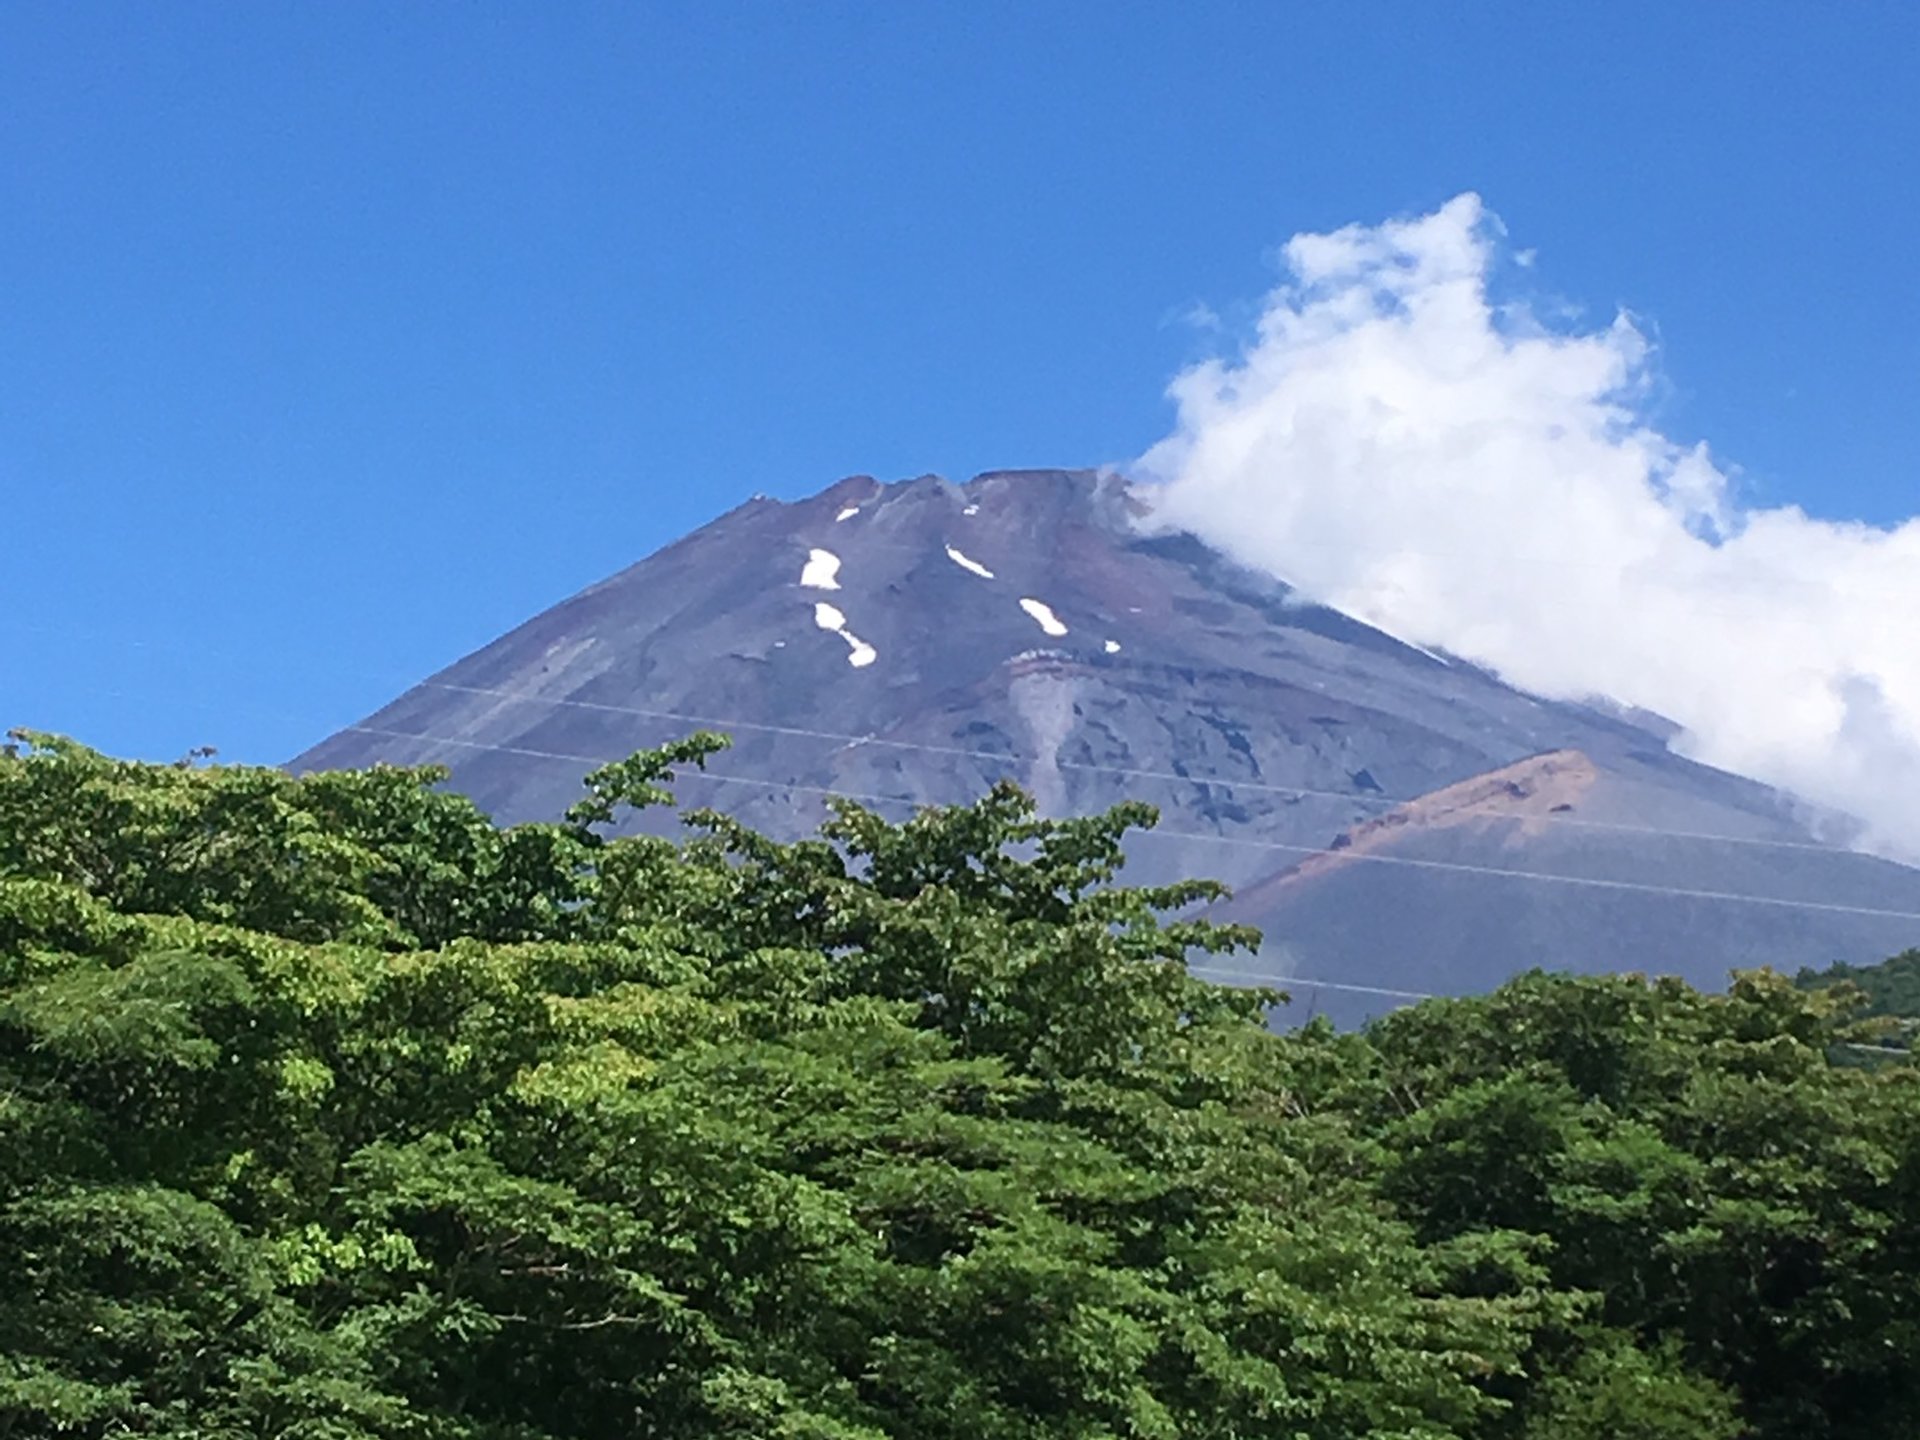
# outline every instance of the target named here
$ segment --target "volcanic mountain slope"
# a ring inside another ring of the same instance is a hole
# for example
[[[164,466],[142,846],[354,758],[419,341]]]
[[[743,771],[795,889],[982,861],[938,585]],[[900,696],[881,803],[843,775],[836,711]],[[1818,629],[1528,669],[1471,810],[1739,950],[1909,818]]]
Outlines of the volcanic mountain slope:
[[[1160,806],[1163,826],[1133,842],[1131,871],[1146,880],[1210,874],[1242,888],[1226,912],[1268,931],[1262,956],[1232,962],[1248,974],[1294,976],[1298,1001],[1351,1020],[1394,999],[1351,986],[1424,993],[1480,990],[1529,965],[1674,973],[1712,987],[1731,966],[1876,960],[1920,941],[1920,872],[1821,844],[1780,793],[1674,756],[1652,716],[1535,699],[1468,663],[1415,648],[1236,566],[1188,535],[1143,532],[1144,502],[1123,481],[1086,472],[991,472],[961,486],[935,477],[888,485],[857,476],[797,504],[759,498],[531,620],[296,759],[297,768],[434,761],[502,822],[557,815],[592,765],[704,726],[730,732],[736,747],[678,787],[685,804],[713,805],[778,836],[812,831],[827,793],[849,794],[901,815],[915,804],[963,801],[1010,774],[1052,814],[1087,813],[1131,796]]]

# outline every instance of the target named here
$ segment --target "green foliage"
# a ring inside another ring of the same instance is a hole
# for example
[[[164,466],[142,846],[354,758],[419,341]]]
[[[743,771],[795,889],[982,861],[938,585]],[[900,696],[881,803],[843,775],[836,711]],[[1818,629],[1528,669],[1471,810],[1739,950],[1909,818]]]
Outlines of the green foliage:
[[[1920,1171],[1920,1073],[1836,1066],[1829,1057],[1851,1032],[1845,1000],[1763,972],[1737,977],[1727,996],[1702,996],[1675,982],[1525,976],[1488,998],[1427,1006],[1389,1018],[1370,1037],[1381,1064],[1383,1188],[1426,1240],[1502,1231],[1529,1237],[1555,1292],[1591,1297],[1582,1323],[1603,1325],[1607,1346],[1625,1334],[1644,1350],[1671,1345],[1694,1375],[1739,1397],[1743,1419],[1761,1436],[1870,1437],[1896,1435],[1920,1409],[1920,1298],[1914,1182]],[[1585,1350],[1594,1343],[1576,1326],[1557,1344]]]
[[[844,802],[817,841],[777,845],[716,814],[692,814],[686,843],[608,834],[624,807],[665,802],[672,772],[721,748],[706,735],[602,769],[562,823],[498,829],[426,769],[319,775],[117,762],[55,737],[24,736],[0,758],[0,1436],[259,1436],[449,1440],[776,1436],[829,1440],[1201,1437],[1714,1440],[1900,1436],[1920,1409],[1920,1072],[1832,1064],[1854,1021],[1846,997],[1746,976],[1724,997],[1635,980],[1526,977],[1487,999],[1426,1004],[1360,1035],[1266,1029],[1267,995],[1202,984],[1183,961],[1253,939],[1190,917],[1215,886],[1119,887],[1124,833],[1154,820],[1146,806],[1050,823],[1013,787],[897,825]]]
[[[1795,982],[1808,989],[1826,988],[1844,984],[1857,988],[1865,998],[1864,1012],[1869,1015],[1910,1019],[1920,1018],[1920,949],[1911,949],[1878,964],[1858,967],[1842,963],[1817,971],[1802,969]]]
[[[1801,969],[1794,983],[1811,990],[1837,990],[1854,1002],[1858,1015],[1880,1023],[1864,1026],[1860,1035],[1848,1045],[1851,1053],[1844,1058],[1855,1064],[1903,1060],[1912,1052],[1916,1033],[1920,1033],[1920,949],[1912,949],[1874,965],[1858,967],[1841,962],[1819,971]]]

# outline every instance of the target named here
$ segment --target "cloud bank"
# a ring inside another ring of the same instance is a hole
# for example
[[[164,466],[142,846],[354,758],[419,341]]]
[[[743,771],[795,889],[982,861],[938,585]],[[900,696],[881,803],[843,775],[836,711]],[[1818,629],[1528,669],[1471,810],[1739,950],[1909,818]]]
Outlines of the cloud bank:
[[[1860,818],[1866,846],[1906,859],[1920,858],[1920,517],[1890,529],[1813,519],[1797,508],[1745,508],[1705,446],[1670,441],[1648,419],[1651,346],[1627,314],[1584,329],[1490,297],[1489,279],[1503,254],[1500,223],[1469,193],[1420,218],[1297,236],[1282,251],[1287,278],[1267,299],[1255,334],[1236,355],[1191,367],[1170,385],[1178,425],[1135,469],[1160,483],[1158,518],[1408,641],[1470,657],[1531,691],[1569,700],[1600,696],[1654,710],[1685,727],[1675,749]]]

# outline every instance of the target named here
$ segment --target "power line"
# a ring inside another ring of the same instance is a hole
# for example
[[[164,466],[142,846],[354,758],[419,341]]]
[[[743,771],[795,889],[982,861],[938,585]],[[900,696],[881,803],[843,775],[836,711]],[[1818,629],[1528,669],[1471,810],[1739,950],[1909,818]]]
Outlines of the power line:
[[[425,680],[413,688],[437,690],[696,725],[841,742],[849,746],[864,744],[915,752],[1008,763],[1045,763],[1042,757],[848,733],[659,709],[540,695],[533,692]],[[1390,808],[1412,803],[1424,797],[1387,797],[1208,775],[1203,776],[1093,762],[1055,759],[1052,764],[1063,770],[1339,801],[1358,806]],[[1597,830],[1747,846],[1833,853],[1834,847],[1813,842],[1736,836],[1603,821],[1552,813],[1527,817],[1531,820]],[[1483,804],[1461,807],[1468,813],[1490,809]]]
[[[1444,872],[1492,875],[1537,882],[1566,884],[1677,897],[1886,918],[1920,921],[1920,913],[1845,904],[1656,885],[1649,883],[1590,877],[1579,877],[1411,857],[1384,855],[1287,844],[1282,842],[1206,834],[1202,832],[1148,831],[1144,834],[1162,833],[1196,840],[1313,855],[1325,855],[1356,863],[1393,864]]]
[[[1307,856],[1331,856],[1345,863],[1367,863],[1403,866],[1446,873],[1477,874],[1538,883],[1550,883],[1673,897],[1889,919],[1920,921],[1919,912],[1679,887],[1595,877],[1580,877],[1403,856],[1391,856],[1265,840],[1157,828],[1142,831],[1141,835],[1201,841]],[[608,762],[598,758],[357,725],[345,727],[345,732],[599,766]],[[870,797],[832,789],[708,771],[687,777],[826,796],[841,795],[861,802],[923,804],[913,797]]]
[[[1272,982],[1276,988],[1328,991],[1415,1002],[1443,998],[1436,993],[1335,981],[1214,964],[1187,964],[1187,973],[1234,982]],[[1668,895],[1775,904],[1919,920],[1919,914],[1679,889],[1642,886],[1572,877],[1542,876],[1490,867],[1448,865],[1444,868],[1517,878],[1558,880],[1569,883],[1640,889]],[[817,795],[824,798],[837,796],[870,804],[922,804],[910,797],[869,795],[704,771],[690,777]],[[589,757],[522,747],[498,746],[354,726],[352,732],[459,745],[532,757],[598,765],[605,762]],[[1146,831],[1142,835],[1166,834],[1192,839],[1224,839],[1185,832]],[[1885,1054],[1908,1053],[1879,1046],[1845,1044],[1844,1048],[1869,1050]],[[1236,842],[1288,850],[1304,850],[1309,847],[1280,846],[1272,842]],[[1439,862],[1402,861],[1400,857],[1354,857],[1410,863],[1443,864]],[[1342,852],[1313,850],[1316,854],[1337,854]]]
[[[1657,894],[1834,911],[1877,917],[1920,920],[1920,914],[1840,905],[1655,886],[1396,857],[1353,855],[1347,852],[1191,832],[1152,829],[1139,832],[1144,837],[1162,836],[1234,844],[1305,854],[1344,855],[1350,859],[1448,869],[1502,877],[1639,890]],[[1189,973],[1245,981],[1272,981],[1281,986],[1381,996],[1385,998],[1416,1001],[1443,998],[1435,993],[1323,980],[1298,975],[1214,965],[1188,965]],[[527,747],[494,744],[352,724],[342,732],[466,748],[597,767],[611,762],[601,757]],[[844,798],[870,805],[921,806],[930,803],[911,796],[886,796],[702,770],[682,777],[830,798]],[[1882,1046],[1854,1045],[1845,1047],[1887,1054],[1908,1054]],[[665,711],[662,718],[687,719]],[[128,699],[126,692],[112,691]]]
[[[794,726],[785,726],[733,717],[705,716],[679,711],[548,696],[530,692],[428,679],[413,682],[409,689],[429,689],[702,726],[833,741],[848,746],[866,744],[893,749],[1010,764],[1048,763],[1043,757]],[[1055,758],[1051,763],[1060,770],[1341,802],[1349,806],[1386,809],[1417,802],[1422,796],[1398,797],[1277,784],[1243,778],[1192,774]],[[1604,832],[1643,835],[1719,844],[1832,854],[1836,847],[1818,842],[1731,835],[1589,819],[1575,815],[1547,813],[1527,817],[1528,821]],[[186,647],[168,643],[113,637],[130,646],[186,653]],[[43,624],[23,623],[20,628],[51,635],[63,632]],[[1497,812],[1491,804],[1461,806],[1462,813]],[[868,546],[919,550],[896,542],[868,541]],[[364,727],[346,726],[342,730],[369,733]],[[387,678],[361,670],[370,678]]]
[[[603,758],[510,745],[501,745],[359,725],[348,725],[340,732],[437,744],[601,767],[612,762]],[[714,772],[703,768],[685,774],[682,778],[753,786],[771,790],[813,794],[824,798],[839,797],[871,804],[920,804],[924,802],[905,796],[886,797],[823,787]]]
[[[1224,966],[1191,964],[1186,967],[1189,973],[1235,980],[1275,982],[1275,988],[1306,988],[1372,995],[1398,1000],[1421,1001],[1448,998],[1434,993],[1320,980],[1268,972],[1246,971]],[[1834,1041],[1832,1047],[1867,1052],[1887,1057],[1911,1058],[1914,1052],[1903,1047]]]
[[[1143,837],[1189,840],[1312,857],[1322,855],[1338,857],[1342,862],[1396,865],[1445,873],[1475,874],[1517,880],[1667,896],[1873,918],[1920,921],[1920,912],[1730,892],[1655,885],[1650,883],[1566,875],[1401,856],[1391,856],[1200,832],[1157,828],[1140,831]],[[611,762],[601,757],[489,743],[356,724],[343,727],[340,732],[479,750],[597,767]],[[838,796],[872,805],[918,805],[931,803],[914,796],[882,796],[829,787],[704,771],[690,778],[828,798]],[[1639,827],[1609,827],[1635,833],[1736,843],[1770,844],[1832,853],[1828,847],[1792,842],[1741,841],[1740,837],[1697,835]],[[726,724],[722,721],[628,707],[610,707],[698,724]],[[795,733],[856,741],[870,739],[787,727]],[[1002,760],[1018,759],[989,752],[954,752]],[[942,749],[910,742],[890,742],[911,748]],[[1165,775],[1167,779],[1192,781],[1192,777]],[[1345,799],[1335,792],[1314,792]],[[1119,772],[1154,775],[1159,772]],[[1565,817],[1530,817],[1559,820]]]
[[[1250,981],[1262,980],[1271,981],[1282,987],[1303,987],[1418,1001],[1441,998],[1433,993],[1329,981],[1276,973],[1248,971],[1213,965],[1188,965],[1189,973],[1221,976]]]
[[[1399,990],[1259,972],[1249,972],[1213,965],[1188,965],[1189,973],[1219,975],[1250,980],[1279,980],[1288,985],[1416,1000],[1437,998],[1429,993]],[[905,797],[882,797],[801,785],[790,785],[748,777],[703,771],[687,778],[699,778],[857,800],[869,804],[921,804]],[[480,746],[478,742],[439,740],[434,743],[451,743],[530,757],[594,764],[603,763],[579,756],[524,747]],[[413,739],[423,738],[399,732],[355,726],[347,728],[354,732]]]

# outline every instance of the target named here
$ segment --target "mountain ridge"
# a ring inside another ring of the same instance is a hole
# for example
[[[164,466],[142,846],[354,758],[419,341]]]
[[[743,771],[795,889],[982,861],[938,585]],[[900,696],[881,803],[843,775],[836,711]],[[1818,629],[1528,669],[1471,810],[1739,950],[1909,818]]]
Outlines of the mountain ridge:
[[[503,822],[554,815],[574,796],[585,762],[656,744],[697,725],[731,730],[737,744],[711,776],[686,776],[678,789],[783,839],[812,832],[828,791],[899,809],[967,800],[1006,775],[1032,790],[1048,814],[1086,813],[1132,797],[1159,805],[1166,828],[1137,838],[1129,868],[1144,880],[1214,874],[1243,890],[1229,910],[1268,929],[1267,969],[1385,988],[1484,988],[1534,960],[1580,969],[1662,969],[1712,986],[1763,946],[1765,928],[1720,909],[1661,930],[1652,896],[1513,901],[1514,878],[1480,877],[1478,894],[1410,881],[1408,866],[1350,864],[1288,886],[1296,862],[1363,842],[1385,857],[1545,875],[1550,882],[1762,894],[1920,914],[1920,872],[1824,845],[1792,797],[1673,754],[1656,716],[1528,696],[1472,662],[1416,648],[1225,558],[1186,533],[1153,531],[1144,493],[1109,471],[991,471],[962,484],[931,475],[891,484],[852,475],[801,501],[754,499],[521,624],[295,760],[295,768],[433,760]],[[1569,810],[1518,834],[1508,819],[1381,829],[1379,814],[1565,750],[1592,770]],[[1914,943],[1906,921],[1805,911],[1777,932],[1781,967],[1877,959]],[[1361,947],[1420,943],[1435,952],[1423,986],[1410,968]],[[1474,936],[1471,956],[1434,938]]]

